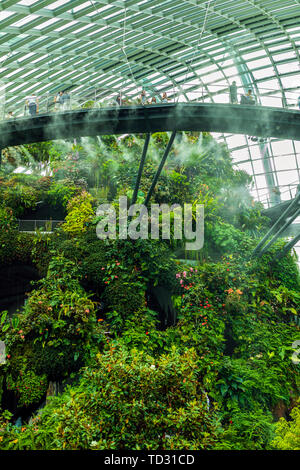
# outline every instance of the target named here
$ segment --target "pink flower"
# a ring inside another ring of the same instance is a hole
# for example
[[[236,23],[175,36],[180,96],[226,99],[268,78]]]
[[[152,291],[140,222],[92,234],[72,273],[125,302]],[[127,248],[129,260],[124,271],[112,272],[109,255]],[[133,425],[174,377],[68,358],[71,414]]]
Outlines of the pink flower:
[[[186,271],[183,271],[183,276],[186,277],[186,273],[187,275]]]
[[[190,269],[191,273],[193,270],[192,266]]]
[[[180,284],[184,283],[183,282],[182,278],[180,281]]]
[[[88,309],[86,309],[85,312],[88,313],[91,311]]]

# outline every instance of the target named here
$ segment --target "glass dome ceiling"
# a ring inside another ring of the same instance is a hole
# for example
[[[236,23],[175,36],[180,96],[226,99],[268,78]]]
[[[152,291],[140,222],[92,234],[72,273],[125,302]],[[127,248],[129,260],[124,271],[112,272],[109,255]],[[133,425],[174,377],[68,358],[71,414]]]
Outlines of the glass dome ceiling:
[[[134,98],[145,88],[149,94],[167,92],[169,96],[184,101],[229,102],[228,87],[235,79],[239,95],[251,88],[258,104],[269,106],[296,109],[300,88],[299,46],[300,42],[300,0],[165,0],[161,1],[149,0],[88,0],[0,0],[0,93],[11,110],[23,106],[25,97],[30,93],[53,94],[63,88],[77,95],[94,96],[103,101],[119,92]],[[250,140],[250,136],[214,134],[217,138],[226,142],[233,157],[234,164],[254,176],[253,196],[268,206],[294,197],[300,179],[300,141],[282,141],[270,137],[262,142]]]

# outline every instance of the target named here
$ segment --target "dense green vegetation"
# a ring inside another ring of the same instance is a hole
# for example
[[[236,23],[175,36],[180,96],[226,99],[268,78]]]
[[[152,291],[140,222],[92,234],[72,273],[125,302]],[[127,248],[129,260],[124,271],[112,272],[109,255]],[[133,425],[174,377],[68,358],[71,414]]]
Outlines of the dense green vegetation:
[[[24,263],[34,266],[40,275],[22,310],[11,316],[5,311],[0,314],[0,338],[6,345],[6,364],[0,365],[0,394],[2,406],[0,417],[0,449],[228,449],[300,449],[299,424],[299,365],[292,361],[293,342],[299,339],[300,276],[295,256],[291,253],[280,261],[274,261],[274,255],[286,242],[280,239],[261,259],[251,259],[251,252],[268,226],[269,220],[261,215],[262,206],[253,200],[249,191],[251,179],[245,172],[234,170],[227,148],[219,144],[208,134],[184,133],[177,138],[152,197],[152,203],[204,204],[205,214],[205,241],[202,250],[186,252],[183,240],[103,240],[98,239],[96,233],[96,210],[100,203],[111,202],[117,209],[120,194],[132,197],[144,136],[127,136],[121,139],[111,136],[95,139],[84,139],[78,144],[60,142],[35,145],[6,150],[0,177],[0,264],[7,267]],[[34,220],[38,201],[44,201],[50,210],[59,208],[65,215],[65,222],[52,233],[19,233],[17,219],[31,214]],[[167,134],[153,134],[137,200],[143,202],[168,139]],[[46,405],[37,412],[37,408],[45,401],[47,388],[53,382],[61,384],[63,392],[47,399]],[[21,164],[30,165],[32,174],[16,174],[11,171]],[[51,176],[42,176],[40,163],[50,159]],[[23,416],[22,426],[15,425],[18,416]]]

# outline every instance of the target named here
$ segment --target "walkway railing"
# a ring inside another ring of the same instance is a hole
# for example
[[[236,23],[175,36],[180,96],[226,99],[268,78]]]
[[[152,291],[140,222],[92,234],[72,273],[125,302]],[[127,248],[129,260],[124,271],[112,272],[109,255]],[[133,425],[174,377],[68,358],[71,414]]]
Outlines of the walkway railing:
[[[62,220],[28,220],[20,219],[18,220],[19,226],[19,231],[24,232],[35,232],[38,230],[44,232],[52,232],[61,224],[65,222]]]
[[[206,103],[231,103],[229,89],[224,89],[223,85],[209,85],[208,90],[193,84],[185,84],[184,88],[161,90],[146,93],[145,99],[128,95],[125,92],[121,93],[121,104],[117,100],[117,94],[108,98],[97,94],[97,92],[93,95],[78,95],[71,92],[68,95],[69,99],[65,99],[62,103],[55,102],[57,95],[50,94],[38,95],[38,114],[60,113],[72,110],[98,108],[116,106],[128,106],[160,104],[183,102]],[[287,91],[288,97],[283,97],[282,93],[273,89],[265,88],[259,88],[259,94],[256,93],[252,86],[252,92],[255,104],[265,106],[293,109],[299,109],[298,102],[299,93]],[[0,103],[1,112],[0,117],[1,120],[29,116],[29,110],[26,104],[26,97],[22,98],[19,103],[9,103],[9,95],[6,103]],[[238,86],[237,90],[238,104],[245,90]],[[163,99],[164,90],[167,94],[167,99]]]

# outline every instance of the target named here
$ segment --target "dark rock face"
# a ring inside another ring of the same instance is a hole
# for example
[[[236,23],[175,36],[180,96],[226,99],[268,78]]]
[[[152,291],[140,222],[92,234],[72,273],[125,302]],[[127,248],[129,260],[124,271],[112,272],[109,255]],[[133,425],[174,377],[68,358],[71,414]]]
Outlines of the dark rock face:
[[[39,279],[39,276],[36,269],[29,265],[11,265],[13,266],[0,267],[0,312],[7,309],[11,316],[15,311],[23,306],[27,296],[25,294],[33,289],[31,282],[33,280],[35,281]]]

